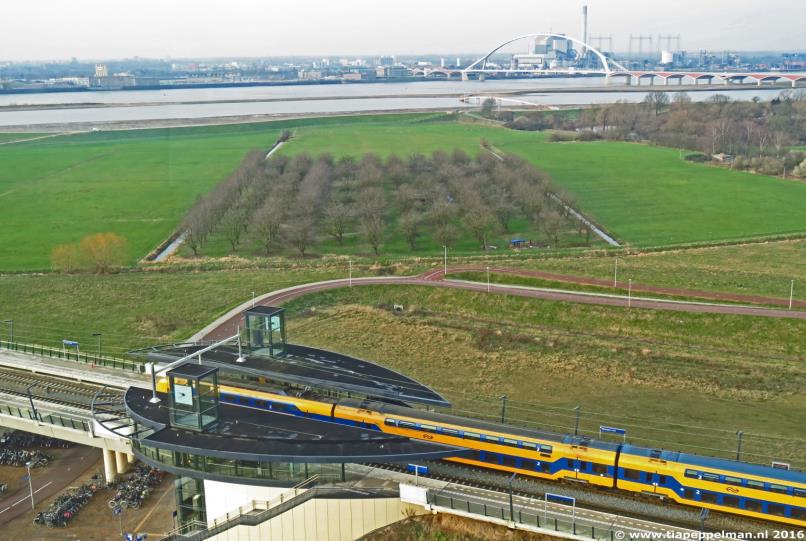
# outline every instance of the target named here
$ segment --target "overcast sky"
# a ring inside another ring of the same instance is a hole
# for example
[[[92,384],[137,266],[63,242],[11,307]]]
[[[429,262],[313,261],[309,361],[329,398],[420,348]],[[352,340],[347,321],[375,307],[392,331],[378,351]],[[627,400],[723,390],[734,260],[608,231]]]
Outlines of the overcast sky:
[[[626,51],[630,34],[680,34],[684,50],[806,50],[806,0],[513,0],[172,0],[0,0],[0,60],[147,57],[161,58],[251,56],[394,54],[485,52],[502,41],[518,35],[551,30],[581,37],[581,5],[588,3],[590,34],[613,34],[614,49]]]

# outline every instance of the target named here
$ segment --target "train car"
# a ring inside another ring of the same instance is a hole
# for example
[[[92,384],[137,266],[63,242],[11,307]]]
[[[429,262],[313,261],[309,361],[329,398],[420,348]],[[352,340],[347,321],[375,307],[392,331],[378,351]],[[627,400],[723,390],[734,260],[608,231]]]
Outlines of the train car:
[[[689,454],[600,441],[582,437],[530,430],[394,405],[379,401],[346,399],[325,402],[317,397],[292,396],[279,390],[269,392],[256,389],[220,385],[220,402],[365,428],[467,448],[468,456],[445,459],[453,462],[551,480],[564,479],[671,499],[681,504],[799,526],[806,527],[806,473]],[[167,378],[158,381],[158,390],[168,392]]]
[[[620,453],[617,487],[621,489],[664,496],[683,504],[712,509],[724,512],[801,526],[806,526],[806,473],[777,469],[770,467],[716,458],[624,445]]]
[[[614,487],[618,444],[513,427],[380,403],[341,400],[334,411],[334,418],[361,421],[368,425],[378,426],[384,432],[471,449],[470,455],[445,460],[485,468],[554,480],[569,479],[601,486]]]

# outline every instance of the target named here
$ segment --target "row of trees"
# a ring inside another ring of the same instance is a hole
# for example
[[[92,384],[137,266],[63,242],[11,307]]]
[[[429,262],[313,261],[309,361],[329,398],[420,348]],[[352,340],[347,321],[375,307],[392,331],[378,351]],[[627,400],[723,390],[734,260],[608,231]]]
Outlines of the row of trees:
[[[78,243],[64,244],[56,246],[51,253],[51,262],[54,269],[66,273],[88,269],[100,274],[108,273],[117,267],[123,266],[127,262],[128,256],[128,244],[126,239],[114,233],[99,233],[86,236]]]
[[[784,91],[779,97],[767,102],[756,99],[748,101],[732,101],[725,95],[716,95],[703,102],[693,102],[687,93],[649,92],[642,103],[618,102],[584,109],[578,115],[554,113],[536,113],[520,116],[508,124],[517,129],[538,130],[553,128],[578,131],[581,139],[646,140],[661,145],[698,151],[708,156],[726,154],[733,157],[732,166],[738,169],[751,169],[767,174],[778,175],[787,172],[806,177],[806,153],[791,150],[792,146],[806,143],[806,92]]]
[[[195,255],[201,254],[212,236],[224,237],[232,252],[257,244],[266,256],[292,250],[304,257],[312,247],[328,238],[338,247],[357,235],[377,256],[388,238],[403,239],[412,252],[428,237],[437,246],[451,246],[471,236],[480,250],[487,250],[494,235],[510,231],[515,219],[526,219],[531,230],[540,232],[546,242],[558,245],[565,231],[572,229],[588,241],[591,233],[570,218],[562,201],[573,202],[552,186],[547,176],[516,156],[499,157],[484,151],[473,159],[459,149],[449,153],[436,151],[431,156],[415,155],[405,158],[393,155],[385,159],[369,152],[360,158],[344,157],[337,160],[326,154],[314,157],[303,153],[292,158],[282,155],[265,160],[262,151],[249,154],[238,169],[209,194],[199,199],[184,218],[183,227],[188,233],[186,242]]]

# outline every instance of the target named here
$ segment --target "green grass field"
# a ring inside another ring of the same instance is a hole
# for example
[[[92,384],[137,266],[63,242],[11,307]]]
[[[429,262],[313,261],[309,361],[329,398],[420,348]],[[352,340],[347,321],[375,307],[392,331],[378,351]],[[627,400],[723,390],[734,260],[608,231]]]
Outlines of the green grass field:
[[[0,216],[0,270],[39,270],[48,268],[51,249],[58,244],[74,242],[91,233],[111,231],[128,238],[130,262],[138,261],[172,232],[191,203],[229,173],[249,149],[269,147],[281,129],[293,129],[296,137],[282,152],[328,152],[336,156],[373,151],[384,155],[461,148],[471,153],[480,152],[479,140],[486,137],[497,149],[522,155],[554,176],[555,182],[574,194],[583,210],[624,241],[638,245],[658,245],[742,238],[803,231],[806,220],[806,184],[734,172],[680,161],[676,150],[621,143],[546,143],[543,134],[458,122],[444,115],[423,114],[324,118],[225,126],[100,132],[0,146],[0,203],[5,211]],[[404,252],[400,243],[391,242],[387,249]]]

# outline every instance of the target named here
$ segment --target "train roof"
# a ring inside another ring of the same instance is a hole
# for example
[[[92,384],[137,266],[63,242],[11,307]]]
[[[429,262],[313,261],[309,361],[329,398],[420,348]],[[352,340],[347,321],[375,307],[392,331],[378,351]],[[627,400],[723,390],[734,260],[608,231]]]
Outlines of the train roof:
[[[425,411],[417,409],[384,404],[372,404],[372,408],[384,414],[392,416],[401,416],[430,421],[436,423],[448,424],[481,431],[509,434],[522,437],[572,445],[584,445],[590,448],[614,451],[618,450],[619,444],[585,438],[511,426],[497,423],[475,420],[449,414]],[[340,404],[357,406],[362,404],[358,401],[354,401],[350,404],[346,401],[340,401]]]
[[[794,470],[779,469],[764,465],[741,462],[733,460],[703,456],[672,451],[661,450],[658,456],[658,450],[654,449],[630,445],[623,445],[622,454],[628,454],[638,456],[651,457],[654,453],[659,459],[698,467],[729,471],[737,473],[791,482],[806,484],[806,472]]]
[[[238,348],[233,346],[222,346],[203,354],[203,362],[207,365],[218,367],[222,373],[229,372],[264,378],[278,382],[353,393],[409,403],[416,403],[446,407],[451,405],[443,396],[421,383],[395,371],[371,362],[338,353],[296,344],[286,344],[286,355],[271,356],[245,354],[242,362],[238,362]],[[151,347],[147,351],[147,359],[159,363],[167,363],[204,347],[197,344],[180,344]]]
[[[369,429],[339,424],[261,409],[251,408],[223,403],[219,404],[219,423],[203,432],[171,425],[169,414],[170,399],[166,393],[157,393],[161,402],[151,403],[151,391],[136,387],[129,387],[124,399],[127,412],[139,425],[152,429],[153,433],[139,437],[140,443],[147,446],[197,455],[249,461],[316,463],[374,462],[378,461],[399,462],[430,460],[461,455],[467,451],[460,447],[418,440]]]

